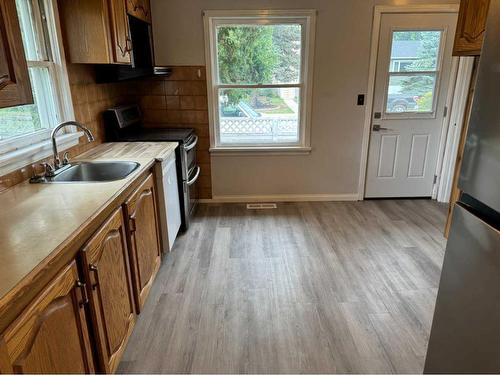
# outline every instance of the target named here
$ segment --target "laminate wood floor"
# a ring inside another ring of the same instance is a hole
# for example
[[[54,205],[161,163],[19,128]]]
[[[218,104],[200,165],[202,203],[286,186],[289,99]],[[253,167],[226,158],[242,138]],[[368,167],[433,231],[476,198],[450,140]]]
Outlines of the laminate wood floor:
[[[201,205],[190,230],[176,241],[175,249],[164,261],[146,306],[139,318],[118,372],[159,373],[422,373],[446,240],[442,235],[447,207],[428,200],[380,200],[359,202],[283,203],[273,210],[248,211],[244,204]]]

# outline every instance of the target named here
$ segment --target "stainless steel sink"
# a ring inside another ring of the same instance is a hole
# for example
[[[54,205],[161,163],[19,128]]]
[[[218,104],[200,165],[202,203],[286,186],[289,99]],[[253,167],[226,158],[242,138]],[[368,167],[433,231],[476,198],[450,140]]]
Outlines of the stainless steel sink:
[[[47,182],[102,182],[119,180],[125,178],[137,169],[140,165],[140,163],[128,161],[97,161],[95,162],[79,162],[73,163],[63,170],[58,172],[55,176],[49,178]]]

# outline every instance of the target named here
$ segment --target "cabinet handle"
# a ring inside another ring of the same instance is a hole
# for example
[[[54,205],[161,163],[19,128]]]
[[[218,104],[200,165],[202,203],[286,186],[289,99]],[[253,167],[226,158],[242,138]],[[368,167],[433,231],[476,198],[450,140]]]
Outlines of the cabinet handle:
[[[95,265],[90,265],[89,268],[90,271],[95,273],[94,279],[95,281],[92,285],[91,283],[92,290],[96,290],[99,284],[97,275],[98,269],[99,268]]]
[[[80,289],[82,297],[82,301],[79,302],[79,304],[80,308],[83,308],[85,304],[88,304],[89,302],[89,301],[86,289],[86,284],[78,280],[76,283],[76,286]]]
[[[130,38],[128,37],[126,37],[125,50],[125,52],[124,57],[125,55],[125,54],[130,53],[132,50],[132,42]]]
[[[129,54],[132,50],[131,41],[131,39],[127,36],[125,40],[125,48],[122,48],[122,47],[118,42],[117,45],[120,50],[122,57],[125,57],[128,52]]]
[[[117,44],[117,45],[120,50],[121,55],[123,58],[126,54],[126,49],[127,48],[123,49],[120,44]]]

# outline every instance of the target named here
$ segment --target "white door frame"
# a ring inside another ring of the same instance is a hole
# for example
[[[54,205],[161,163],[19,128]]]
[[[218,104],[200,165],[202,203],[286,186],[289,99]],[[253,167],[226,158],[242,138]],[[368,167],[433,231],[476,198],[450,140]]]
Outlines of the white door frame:
[[[466,109],[474,65],[475,57],[459,57],[458,61],[456,81],[453,90],[451,102],[448,113],[448,120],[445,127],[443,127],[442,146],[440,150],[440,157],[441,161],[438,165],[438,169],[436,174],[438,177],[438,183],[434,186],[433,198],[440,202],[449,202],[451,193],[454,174],[460,138],[466,115]]]
[[[370,139],[375,85],[375,81],[378,53],[381,18],[383,14],[388,13],[458,13],[459,9],[459,4],[430,4],[428,5],[421,5],[375,6],[374,11],[371,46],[367,95],[362,143],[362,151],[360,165],[360,171],[358,187],[358,200],[364,200],[368,157],[368,152]]]
[[[442,126],[439,141],[438,156],[435,168],[435,181],[432,190],[431,198],[436,199],[439,186],[441,182],[441,176],[443,165],[445,150],[448,148],[447,143],[447,136],[448,134],[451,116],[450,115],[453,107],[455,96],[454,97],[458,78],[459,66],[459,58],[454,56],[452,58],[452,65],[450,75],[450,79],[446,98],[445,109],[446,115],[443,116]]]

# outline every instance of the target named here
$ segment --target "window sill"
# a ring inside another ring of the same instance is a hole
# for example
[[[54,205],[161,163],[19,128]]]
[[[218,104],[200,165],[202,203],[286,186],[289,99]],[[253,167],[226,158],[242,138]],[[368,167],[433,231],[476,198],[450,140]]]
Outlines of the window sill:
[[[39,161],[52,155],[52,144],[50,139],[47,139],[40,142],[12,150],[2,154],[0,154],[0,176],[2,176]],[[79,139],[83,134],[83,132],[67,133],[57,137],[56,138],[59,151],[63,151],[78,144],[79,143]]]
[[[312,149],[311,147],[295,146],[289,147],[213,147],[209,150],[212,155],[217,156],[229,156],[233,155],[242,156],[256,156],[263,155],[261,156],[280,155],[306,155],[310,154]]]

